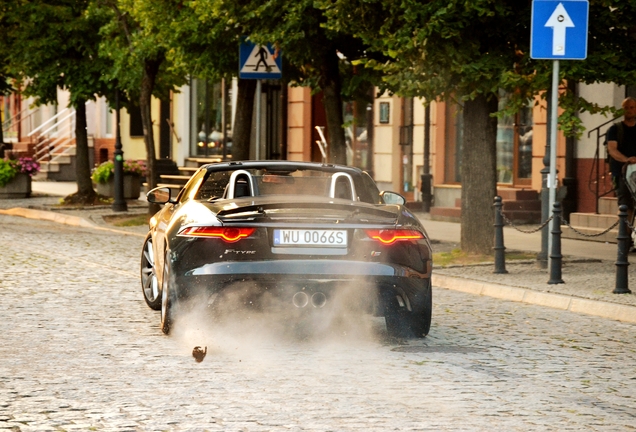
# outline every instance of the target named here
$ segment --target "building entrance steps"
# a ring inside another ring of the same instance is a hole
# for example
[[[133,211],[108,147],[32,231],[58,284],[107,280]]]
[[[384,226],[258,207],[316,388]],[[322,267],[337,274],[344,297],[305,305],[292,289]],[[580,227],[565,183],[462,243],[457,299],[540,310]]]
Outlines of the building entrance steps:
[[[605,233],[604,233],[618,221],[618,209],[617,198],[613,197],[601,197],[599,200],[599,214],[591,213],[571,213],[569,222],[570,226],[562,226],[562,237],[572,239],[585,240],[599,242],[616,243],[616,238],[618,234],[617,226]]]
[[[497,188],[497,195],[502,198],[503,206],[503,212],[507,219],[516,223],[523,224],[527,224],[540,223],[541,217],[541,203],[539,199],[539,195],[537,191],[530,189],[504,188]],[[455,199],[455,207],[432,207],[430,210],[431,219],[435,220],[453,222],[459,222],[461,217],[461,199]]]

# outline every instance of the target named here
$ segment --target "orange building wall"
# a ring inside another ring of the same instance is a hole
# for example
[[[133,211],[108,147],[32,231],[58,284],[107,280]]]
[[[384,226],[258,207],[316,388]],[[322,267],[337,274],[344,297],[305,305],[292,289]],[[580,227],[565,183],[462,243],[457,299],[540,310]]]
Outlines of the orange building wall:
[[[288,100],[287,121],[288,125],[287,132],[287,141],[288,145],[287,152],[287,159],[291,161],[307,161],[311,160],[311,146],[316,144],[311,143],[312,130],[311,129],[311,89],[304,87],[289,87],[288,92]]]

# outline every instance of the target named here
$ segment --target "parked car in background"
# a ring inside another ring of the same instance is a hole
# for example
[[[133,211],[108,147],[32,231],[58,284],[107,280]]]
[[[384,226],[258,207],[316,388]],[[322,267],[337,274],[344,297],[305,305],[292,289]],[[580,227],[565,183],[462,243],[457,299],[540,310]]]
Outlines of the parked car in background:
[[[243,161],[203,165],[174,198],[171,189],[159,187],[147,193],[148,201],[165,205],[150,221],[150,229],[144,244],[141,261],[142,289],[146,303],[155,310],[161,310],[161,330],[168,335],[189,302],[206,303],[211,311],[232,313],[225,305],[228,297],[240,298],[243,306],[259,310],[270,307],[273,299],[280,305],[287,305],[297,316],[328,310],[336,300],[359,303],[365,312],[385,317],[388,333],[400,337],[424,337],[430,330],[432,303],[431,283],[432,257],[430,243],[423,226],[405,206],[405,199],[395,192],[380,192],[368,173],[352,167],[306,162],[274,161]],[[340,296],[345,291],[352,295]]]

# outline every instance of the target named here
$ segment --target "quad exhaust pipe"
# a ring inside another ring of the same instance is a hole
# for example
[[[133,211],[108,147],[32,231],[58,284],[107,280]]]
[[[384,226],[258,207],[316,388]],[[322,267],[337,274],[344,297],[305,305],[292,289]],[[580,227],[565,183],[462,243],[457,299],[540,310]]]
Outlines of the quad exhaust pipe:
[[[325,294],[321,292],[316,292],[309,297],[309,295],[303,291],[299,291],[293,295],[292,300],[293,305],[298,308],[302,308],[306,307],[310,303],[315,308],[320,308],[324,307],[327,301],[327,298]]]

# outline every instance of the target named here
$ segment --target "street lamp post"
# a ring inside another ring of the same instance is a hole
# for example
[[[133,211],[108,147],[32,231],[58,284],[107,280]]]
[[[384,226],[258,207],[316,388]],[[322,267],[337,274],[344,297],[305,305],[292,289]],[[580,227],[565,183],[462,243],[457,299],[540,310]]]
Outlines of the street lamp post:
[[[115,96],[116,112],[116,136],[114,158],[114,201],[112,205],[112,211],[127,211],[127,204],[124,198],[123,171],[123,155],[120,128],[120,116],[119,93],[118,89]]]

